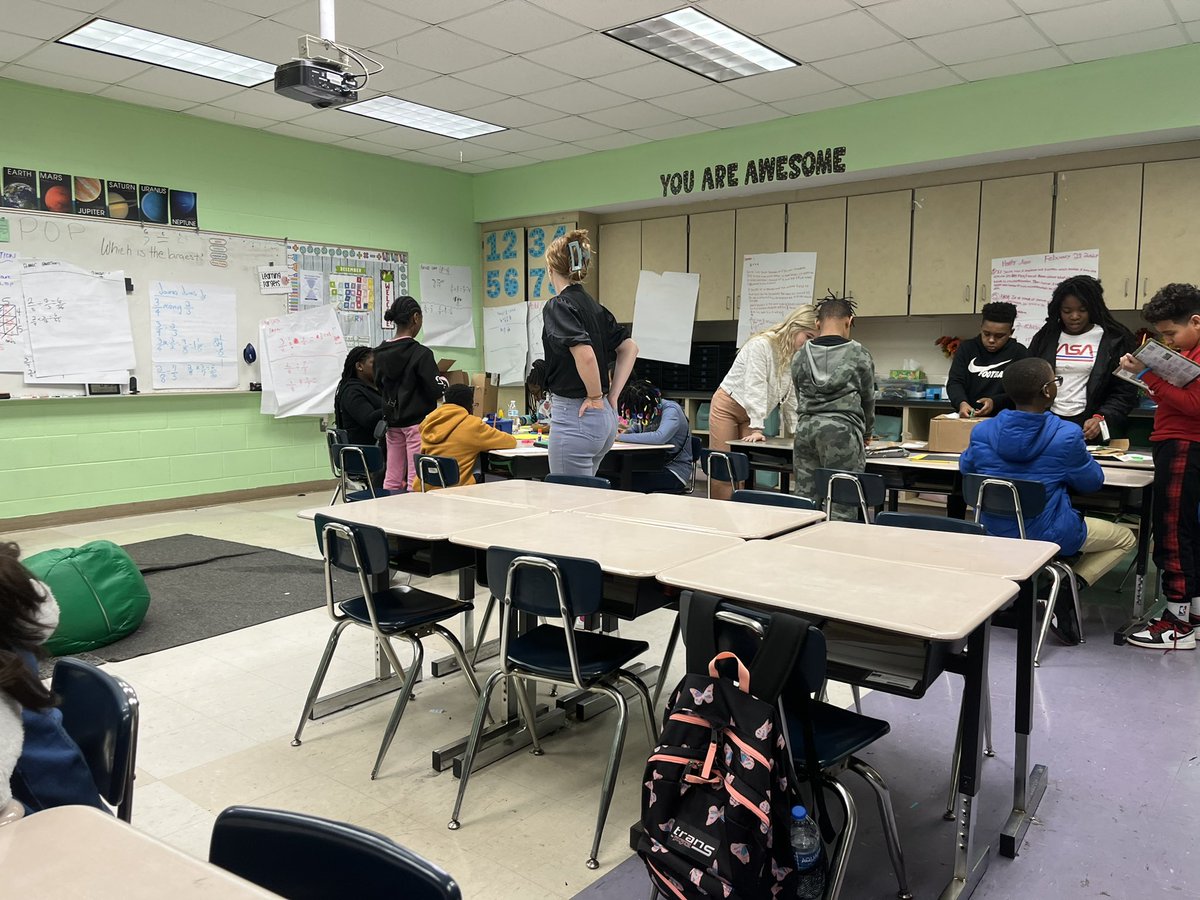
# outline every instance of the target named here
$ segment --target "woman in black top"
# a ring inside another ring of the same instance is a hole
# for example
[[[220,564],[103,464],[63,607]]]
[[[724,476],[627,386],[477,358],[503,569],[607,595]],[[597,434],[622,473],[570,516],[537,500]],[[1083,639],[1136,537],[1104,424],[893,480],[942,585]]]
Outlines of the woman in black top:
[[[383,400],[375,385],[374,372],[374,348],[359,346],[349,351],[335,396],[335,422],[337,428],[347,433],[347,442],[354,444],[375,444],[383,429],[379,427],[383,420]]]
[[[617,431],[617,402],[636,360],[637,346],[611,313],[591,297],[579,283],[586,278],[591,257],[591,247],[586,230],[576,230],[551,242],[546,254],[547,268],[556,294],[545,307],[543,336],[546,358],[546,387],[552,398],[552,423],[549,441],[549,468],[551,473],[594,476],[601,461],[614,442]]]

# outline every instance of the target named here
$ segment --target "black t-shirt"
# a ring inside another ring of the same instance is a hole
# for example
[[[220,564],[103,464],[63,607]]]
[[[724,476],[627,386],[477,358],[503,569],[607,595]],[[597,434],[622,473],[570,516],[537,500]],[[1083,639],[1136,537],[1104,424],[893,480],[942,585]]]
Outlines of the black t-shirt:
[[[546,359],[546,387],[551,394],[572,399],[586,398],[588,393],[571,353],[571,347],[586,344],[592,346],[598,363],[602,393],[609,391],[609,369],[615,358],[616,349],[630,337],[627,329],[618,323],[609,310],[598,303],[579,284],[571,284],[546,304],[543,316],[543,341]]]

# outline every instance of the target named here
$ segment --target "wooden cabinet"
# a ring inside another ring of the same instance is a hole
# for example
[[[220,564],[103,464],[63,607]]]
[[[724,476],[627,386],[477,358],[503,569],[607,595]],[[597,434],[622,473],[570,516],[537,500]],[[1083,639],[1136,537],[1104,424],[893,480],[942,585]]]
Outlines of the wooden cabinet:
[[[687,272],[688,248],[687,215],[663,218],[643,220],[641,234],[641,269],[661,273],[666,271]]]
[[[1200,225],[1196,218],[1196,211],[1200,202],[1200,159],[1185,159],[1145,164],[1142,201],[1140,256],[1137,290],[1137,305],[1142,306],[1165,284],[1175,282],[1200,284]]]
[[[599,284],[599,301],[612,312],[619,322],[632,323],[635,297],[642,261],[642,223],[637,221],[601,225],[599,229],[599,245],[597,249]]]
[[[1053,248],[1055,252],[1064,251],[1099,249],[1099,267],[1107,305],[1114,309],[1132,309],[1136,303],[1141,212],[1142,164],[1058,172],[1057,177],[1057,196]]]
[[[849,197],[847,203],[845,258],[845,292],[856,301],[859,316],[900,316],[907,315],[912,212],[912,190]]]
[[[845,293],[846,259],[846,232],[847,198],[833,198],[792,203],[787,205],[786,248],[787,252],[815,252],[817,256],[814,289],[814,301],[818,301],[830,292],[840,297]]]
[[[734,276],[735,210],[726,210],[689,216],[687,244],[687,272],[700,274],[700,280],[695,319],[699,321],[730,320],[734,314]]]
[[[913,193],[910,314],[949,314],[974,312],[980,206],[980,181],[916,189]]]
[[[743,262],[746,255],[783,252],[785,248],[786,232],[786,205],[780,204],[770,206],[746,208],[737,210],[734,246],[734,296],[733,317],[737,318],[740,313],[741,289]]]
[[[1054,177],[1052,172],[984,181],[982,185],[979,224],[976,312],[990,300],[992,259],[1050,253],[1054,198]]]

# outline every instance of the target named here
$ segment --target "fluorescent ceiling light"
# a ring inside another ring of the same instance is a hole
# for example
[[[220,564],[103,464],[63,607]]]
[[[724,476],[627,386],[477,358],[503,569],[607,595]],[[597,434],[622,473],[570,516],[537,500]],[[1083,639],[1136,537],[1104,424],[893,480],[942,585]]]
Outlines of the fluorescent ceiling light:
[[[103,19],[97,18],[60,39],[60,43],[165,67],[247,87],[259,85],[273,79],[276,65],[248,57],[189,41]]]
[[[608,35],[717,82],[798,66],[798,64],[751,38],[691,7],[606,31]]]
[[[385,95],[340,107],[344,111],[456,139],[464,139],[506,130],[504,127],[465,117],[449,112]]]

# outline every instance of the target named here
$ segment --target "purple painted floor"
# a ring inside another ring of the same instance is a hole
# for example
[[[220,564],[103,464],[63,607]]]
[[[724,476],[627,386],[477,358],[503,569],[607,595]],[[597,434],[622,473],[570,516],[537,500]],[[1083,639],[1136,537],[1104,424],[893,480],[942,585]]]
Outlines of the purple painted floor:
[[[1033,759],[1049,767],[1049,786],[1018,858],[1009,861],[996,853],[998,835],[1011,804],[1014,631],[994,628],[990,664],[997,758],[984,760],[977,835],[992,845],[991,864],[974,896],[980,900],[1107,898],[1200,898],[1200,846],[1192,847],[1200,830],[1200,691],[1196,690],[1200,652],[1161,653],[1114,646],[1111,635],[1129,607],[1112,592],[1099,590],[1084,598],[1087,644],[1068,649],[1049,637],[1037,678]],[[961,679],[944,675],[920,702],[874,693],[863,699],[864,712],[891,722],[892,732],[863,756],[889,780],[915,898],[937,898],[949,879],[955,826],[943,818]],[[848,900],[894,897],[896,891],[872,795],[855,775],[844,776],[859,808],[859,832],[842,897]],[[578,895],[577,900],[638,900],[650,896],[643,865],[635,856]]]

